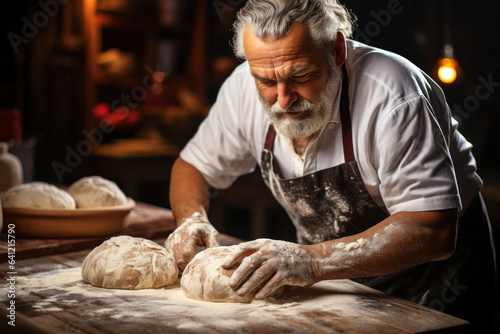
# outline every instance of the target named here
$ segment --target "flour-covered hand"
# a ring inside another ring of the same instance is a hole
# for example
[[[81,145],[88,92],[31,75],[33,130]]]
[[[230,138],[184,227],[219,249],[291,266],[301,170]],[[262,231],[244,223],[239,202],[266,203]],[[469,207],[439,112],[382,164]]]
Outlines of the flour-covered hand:
[[[218,246],[218,232],[210,223],[206,217],[197,212],[188,218],[184,219],[174,232],[171,233],[165,242],[166,249],[174,256],[177,265],[182,272],[187,265],[193,258],[195,255],[195,245],[204,246],[208,248]]]
[[[257,239],[257,240],[244,243],[237,246],[235,250],[226,257],[222,265],[225,268],[230,268],[240,262],[241,263],[232,276],[230,280],[230,286],[237,291],[239,295],[255,294],[254,299],[263,299],[272,295],[281,287],[286,285],[293,286],[309,286],[315,283],[314,275],[309,254],[303,248],[297,244],[289,242],[266,239]]]

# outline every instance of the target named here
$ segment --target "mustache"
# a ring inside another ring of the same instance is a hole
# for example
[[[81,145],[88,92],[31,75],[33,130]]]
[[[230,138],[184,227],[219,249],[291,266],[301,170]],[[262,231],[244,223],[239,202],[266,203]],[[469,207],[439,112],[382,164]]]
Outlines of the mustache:
[[[277,101],[273,106],[269,106],[269,111],[273,114],[295,113],[298,113],[306,111],[310,111],[314,108],[314,104],[304,99],[301,99],[296,101],[288,108],[282,108]]]

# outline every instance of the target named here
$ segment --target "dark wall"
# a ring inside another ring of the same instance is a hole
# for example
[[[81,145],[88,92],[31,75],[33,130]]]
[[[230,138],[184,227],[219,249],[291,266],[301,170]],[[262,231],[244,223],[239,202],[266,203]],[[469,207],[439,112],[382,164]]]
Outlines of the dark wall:
[[[441,84],[455,118],[460,122],[460,130],[474,145],[474,153],[479,165],[479,171],[488,174],[497,174],[500,169],[500,132],[495,128],[500,120],[500,64],[499,60],[500,48],[499,35],[500,2],[491,0],[467,1],[429,0],[422,1],[400,0],[376,0],[371,2],[345,1],[346,5],[358,18],[357,27],[353,37],[357,40],[398,53],[413,62],[427,73],[431,74],[439,58],[443,56],[443,46],[447,40],[453,45],[455,59],[459,62],[464,74],[462,80],[452,85]]]

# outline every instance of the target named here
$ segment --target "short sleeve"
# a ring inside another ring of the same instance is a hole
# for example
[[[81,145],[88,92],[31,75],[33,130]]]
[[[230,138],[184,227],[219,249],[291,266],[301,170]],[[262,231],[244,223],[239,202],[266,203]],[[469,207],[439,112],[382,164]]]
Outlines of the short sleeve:
[[[238,176],[252,172],[256,165],[256,161],[243,134],[240,114],[242,106],[243,86],[237,76],[233,73],[222,86],[215,103],[194,136],[182,150],[180,155],[182,159],[196,167],[204,177],[206,182],[213,187],[223,189],[227,188],[235,181]]]
[[[427,100],[422,96],[415,96],[401,102],[389,112],[376,131],[377,172],[380,180],[380,192],[386,208],[391,214],[403,211],[427,211],[461,207],[460,198],[453,164],[445,137]]]

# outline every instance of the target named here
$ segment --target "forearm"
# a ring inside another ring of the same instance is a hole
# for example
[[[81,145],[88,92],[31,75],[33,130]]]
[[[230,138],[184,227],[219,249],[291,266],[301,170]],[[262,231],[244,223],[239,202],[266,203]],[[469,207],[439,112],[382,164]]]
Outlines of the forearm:
[[[209,208],[209,190],[208,186],[200,172],[190,164],[178,157],[172,168],[170,187],[170,204],[178,225],[180,224],[183,218],[189,217],[196,212],[206,216]]]
[[[445,211],[400,213],[395,214],[369,229],[359,234],[308,246],[302,246],[311,256],[316,280],[365,277],[389,274],[409,268],[426,262],[446,259],[453,253],[456,235],[456,210],[443,210]]]

